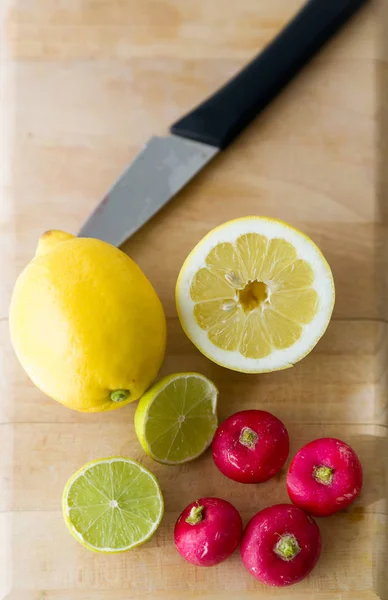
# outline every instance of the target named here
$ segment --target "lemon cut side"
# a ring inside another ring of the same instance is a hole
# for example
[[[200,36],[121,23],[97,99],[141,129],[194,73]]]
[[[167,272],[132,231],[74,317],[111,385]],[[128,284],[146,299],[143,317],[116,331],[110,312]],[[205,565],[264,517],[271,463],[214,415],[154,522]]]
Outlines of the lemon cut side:
[[[177,311],[184,331],[201,352],[216,363],[233,370],[256,373],[289,368],[311,351],[327,328],[333,310],[335,297],[334,283],[330,267],[318,247],[303,233],[282,221],[260,217],[248,217],[228,222],[213,230],[195,247],[186,260],[179,275],[176,288]]]

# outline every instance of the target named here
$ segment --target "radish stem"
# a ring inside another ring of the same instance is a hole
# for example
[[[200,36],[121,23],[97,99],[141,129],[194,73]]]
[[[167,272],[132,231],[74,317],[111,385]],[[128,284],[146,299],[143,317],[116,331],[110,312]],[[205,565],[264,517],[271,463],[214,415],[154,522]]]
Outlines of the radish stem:
[[[255,448],[256,444],[258,440],[258,436],[257,433],[250,428],[248,427],[244,427],[241,431],[239,439],[239,442],[243,445],[249,448]]]
[[[298,542],[296,538],[293,534],[285,534],[280,537],[274,548],[274,552],[283,560],[288,561],[292,560],[301,550]]]
[[[203,516],[204,506],[198,505],[192,507],[189,515],[186,519],[186,522],[191,525],[195,525],[199,523],[203,520]]]
[[[329,467],[322,465],[314,467],[313,473],[313,477],[314,477],[316,481],[324,485],[330,485],[332,481],[334,470]]]

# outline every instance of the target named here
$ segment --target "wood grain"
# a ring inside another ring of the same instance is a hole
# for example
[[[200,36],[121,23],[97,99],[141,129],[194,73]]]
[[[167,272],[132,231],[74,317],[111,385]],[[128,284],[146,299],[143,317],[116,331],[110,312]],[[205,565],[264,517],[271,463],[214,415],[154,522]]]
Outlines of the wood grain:
[[[126,243],[125,248],[151,279],[162,300],[168,319],[168,349],[162,373],[196,370],[210,376],[220,389],[220,419],[239,409],[257,406],[275,413],[287,424],[292,440],[291,454],[308,440],[328,434],[345,439],[358,451],[366,473],[363,494],[346,512],[320,522],[324,554],[310,578],[285,592],[262,587],[242,569],[238,554],[215,569],[199,569],[182,562],[172,544],[172,528],[178,514],[193,497],[216,494],[232,500],[246,520],[261,507],[286,500],[285,471],[268,483],[248,488],[225,479],[214,468],[209,453],[187,466],[172,468],[152,463],[142,452],[133,431],[134,405],[110,414],[82,415],[65,409],[43,395],[31,384],[14,357],[9,340],[7,313],[15,277],[32,256],[39,234],[46,229],[61,228],[75,233],[94,205],[151,134],[165,133],[170,123],[226,80],[271,39],[302,4],[302,0],[255,1],[203,0],[3,0],[0,10],[2,22],[0,80],[1,153],[0,208],[0,435],[0,596],[9,600],[218,600],[289,599],[311,600],[369,600],[388,597],[384,560],[387,547],[387,373],[388,333],[385,285],[388,260],[386,172],[378,159],[388,140],[388,63],[388,44],[380,42],[377,23],[384,20],[383,7],[376,4],[364,8],[247,131],[164,210]],[[290,370],[259,376],[238,375],[212,364],[195,350],[180,328],[174,305],[174,284],[185,255],[208,230],[225,220],[245,214],[263,214],[287,220],[304,230],[319,244],[333,268],[338,294],[333,319],[324,338],[307,358]],[[120,452],[138,459],[157,473],[166,499],[166,515],[155,537],[142,547],[122,556],[99,556],[82,549],[65,529],[60,507],[62,489],[69,475],[89,459]]]

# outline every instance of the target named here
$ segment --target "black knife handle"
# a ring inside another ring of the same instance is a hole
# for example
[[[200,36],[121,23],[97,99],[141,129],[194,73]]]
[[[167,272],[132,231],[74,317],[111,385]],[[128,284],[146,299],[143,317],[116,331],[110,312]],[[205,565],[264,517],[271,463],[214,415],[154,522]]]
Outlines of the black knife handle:
[[[274,40],[251,62],[231,80],[212,96],[192,111],[172,125],[171,132],[176,135],[211,145],[222,149],[228,146],[238,135],[266,106],[321,47],[351,16],[366,0],[309,0],[302,9]]]

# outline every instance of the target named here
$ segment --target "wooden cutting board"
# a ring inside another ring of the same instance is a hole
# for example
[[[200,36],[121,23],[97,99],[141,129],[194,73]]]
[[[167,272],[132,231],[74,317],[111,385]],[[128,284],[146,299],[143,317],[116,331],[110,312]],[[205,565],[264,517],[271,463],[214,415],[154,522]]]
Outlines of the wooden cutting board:
[[[303,443],[320,436],[338,436],[352,445],[359,454],[366,472],[362,496],[345,512],[320,521],[324,553],[310,578],[286,591],[264,588],[243,569],[238,553],[221,566],[206,570],[187,565],[173,548],[173,524],[186,503],[203,495],[218,495],[233,502],[246,520],[261,508],[287,500],[284,472],[267,483],[249,487],[229,481],[216,471],[209,453],[191,464],[178,468],[155,464],[143,454],[133,431],[133,405],[111,414],[84,415],[69,411],[46,397],[32,385],[15,359],[10,346],[7,320],[9,297],[16,276],[33,255],[39,233],[54,227],[76,232],[93,207],[150,135],[167,132],[168,125],[224,82],[273,37],[301,5],[301,0],[165,0],[2,0],[1,126],[2,130],[0,331],[1,335],[0,597],[15,600],[222,600],[281,599],[362,600],[388,597],[384,553],[388,550],[385,470],[387,453],[386,368],[387,330],[381,300],[383,221],[383,188],[377,172],[377,134],[384,145],[387,120],[384,116],[384,47],[377,42],[377,6],[364,8],[229,150],[219,157],[183,193],[127,243],[124,250],[141,266],[160,294],[168,319],[168,350],[162,373],[195,370],[210,376],[220,389],[220,419],[239,409],[258,407],[271,411],[285,422],[291,435],[292,455]],[[251,213],[282,218],[301,228],[318,243],[332,266],[337,286],[337,300],[333,320],[318,347],[293,369],[261,376],[239,375],[212,364],[195,350],[180,328],[174,304],[174,285],[181,264],[189,251],[206,232],[223,221]],[[66,532],[61,513],[61,492],[68,477],[87,460],[120,453],[140,460],[158,476],[165,496],[166,514],[160,529],[149,543],[122,556],[99,556],[84,549]]]

